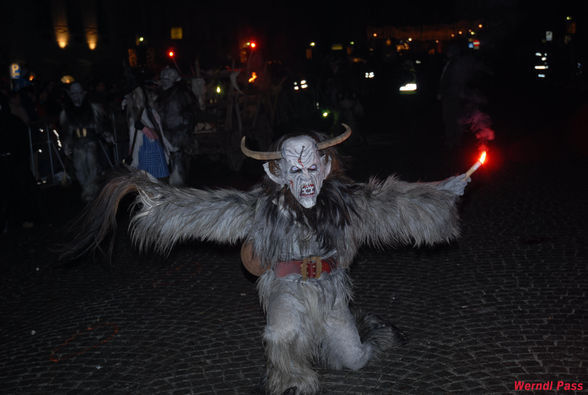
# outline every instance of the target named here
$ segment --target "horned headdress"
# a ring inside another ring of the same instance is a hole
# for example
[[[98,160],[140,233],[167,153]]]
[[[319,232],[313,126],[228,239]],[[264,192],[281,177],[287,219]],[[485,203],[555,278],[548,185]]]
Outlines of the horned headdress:
[[[345,141],[351,134],[351,128],[344,123],[345,132],[333,138],[318,142],[309,135],[302,135],[286,138],[279,147],[280,151],[261,152],[248,149],[245,144],[245,136],[241,141],[241,149],[245,155],[254,159],[266,161],[263,166],[268,177],[277,184],[287,186],[296,200],[305,208],[314,207],[324,181],[331,171],[331,159],[328,155],[324,155],[321,151]],[[270,167],[269,161],[278,161],[278,166]]]
[[[244,136],[241,141],[241,149],[244,155],[254,159],[267,161],[272,160],[277,160],[282,159],[282,151],[254,151],[246,147],[246,137]],[[337,145],[345,141],[350,136],[352,132],[351,128],[347,125],[343,123],[345,130],[342,134],[327,140],[317,143],[317,150],[323,150],[330,147]]]

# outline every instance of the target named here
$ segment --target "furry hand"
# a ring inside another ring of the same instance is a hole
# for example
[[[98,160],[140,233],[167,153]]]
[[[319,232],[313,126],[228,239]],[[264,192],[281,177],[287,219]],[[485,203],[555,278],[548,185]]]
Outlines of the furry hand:
[[[469,182],[472,182],[470,177],[465,178],[465,174],[461,174],[461,175],[450,177],[446,179],[439,182],[436,186],[437,189],[446,191],[451,192],[459,196],[463,196],[465,188]]]

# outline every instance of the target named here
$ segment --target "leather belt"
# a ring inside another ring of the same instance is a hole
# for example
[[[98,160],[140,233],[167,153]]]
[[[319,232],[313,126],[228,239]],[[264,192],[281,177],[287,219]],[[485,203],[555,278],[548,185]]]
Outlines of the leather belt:
[[[290,274],[300,274],[303,280],[310,278],[318,279],[323,272],[331,272],[336,266],[336,262],[333,258],[323,259],[317,255],[300,260],[281,262],[277,263],[274,269],[275,275],[278,277],[284,277]]]

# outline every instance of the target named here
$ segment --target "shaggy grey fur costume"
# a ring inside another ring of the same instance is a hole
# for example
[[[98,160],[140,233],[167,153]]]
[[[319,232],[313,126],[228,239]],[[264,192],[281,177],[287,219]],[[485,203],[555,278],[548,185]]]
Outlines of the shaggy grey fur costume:
[[[306,209],[299,205],[288,188],[265,179],[263,183],[246,192],[228,189],[212,190],[178,188],[162,184],[141,171],[117,178],[108,183],[81,224],[87,232],[79,235],[67,256],[77,256],[98,247],[115,225],[116,209],[121,198],[131,191],[139,192],[136,201],[137,208],[130,224],[131,238],[142,251],[150,247],[164,254],[178,243],[190,239],[229,243],[248,242],[266,270],[258,279],[257,286],[261,303],[266,313],[267,323],[263,336],[267,362],[265,389],[272,394],[292,393],[309,394],[319,391],[319,379],[312,365],[317,362],[334,369],[360,369],[373,357],[400,341],[400,332],[372,316],[366,315],[358,321],[349,308],[352,291],[347,271],[361,245],[380,246],[408,243],[416,246],[448,241],[458,236],[459,230],[456,202],[469,181],[459,176],[435,183],[406,183],[391,176],[383,181],[372,179],[366,183],[356,183],[344,177],[338,169],[336,152],[330,148],[323,152],[330,157],[334,169],[325,180],[314,207]],[[297,260],[311,256],[332,257],[337,263],[333,270],[316,278],[303,279],[299,273],[278,277],[275,269],[278,262]]]
[[[197,100],[193,93],[183,81],[176,70],[167,67],[162,70],[160,89],[154,103],[157,111],[161,118],[161,130],[167,141],[167,150],[169,151],[170,173],[169,181],[171,185],[180,186],[186,184],[189,174],[191,157],[197,152],[197,144],[192,133],[196,124],[195,111]]]
[[[64,103],[64,107],[60,114],[60,123],[64,136],[64,153],[72,158],[75,176],[81,187],[81,197],[83,201],[88,202],[95,198],[99,191],[97,179],[101,171],[100,161],[98,156],[99,138],[107,142],[112,142],[112,135],[109,130],[109,125],[103,107],[99,104],[89,102],[84,93],[82,98],[75,101],[68,98]]]

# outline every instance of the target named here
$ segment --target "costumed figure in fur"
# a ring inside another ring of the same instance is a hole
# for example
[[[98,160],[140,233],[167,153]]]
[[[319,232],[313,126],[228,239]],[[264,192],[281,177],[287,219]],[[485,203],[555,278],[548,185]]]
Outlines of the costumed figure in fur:
[[[360,369],[376,356],[402,340],[400,332],[371,314],[357,319],[348,306],[353,294],[347,271],[361,245],[381,246],[405,243],[419,245],[447,242],[459,235],[457,203],[470,179],[462,175],[431,183],[406,183],[391,176],[382,182],[372,178],[368,183],[355,183],[342,174],[340,159],[334,147],[349,137],[352,131],[345,125],[345,133],[330,139],[313,132],[282,137],[269,152],[250,151],[242,139],[241,149],[246,156],[263,161],[266,175],[262,183],[246,192],[228,189],[208,190],[170,187],[141,172],[114,179],[108,183],[80,223],[87,231],[79,234],[65,257],[76,257],[98,247],[108,237],[116,223],[116,209],[123,195],[136,191],[136,209],[130,225],[131,237],[141,250],[152,248],[165,254],[177,243],[190,239],[230,243],[243,243],[241,255],[247,269],[258,276],[257,287],[267,322],[263,335],[267,364],[264,387],[269,394],[311,394],[319,391],[318,373],[312,368],[317,362],[332,369]]]
[[[67,92],[69,100],[65,101],[63,109],[60,114],[60,124],[64,134],[64,142],[63,146],[65,155],[72,158],[75,176],[81,187],[81,197],[83,201],[88,202],[95,198],[99,191],[97,179],[102,169],[98,158],[99,147],[103,142],[112,143],[113,139],[103,107],[97,103],[91,103],[86,97],[86,93],[81,84],[74,81]],[[104,149],[103,144],[100,148]]]
[[[165,67],[160,74],[159,90],[154,105],[161,118],[161,130],[166,139],[167,147],[169,154],[170,170],[169,181],[170,185],[180,186],[185,185],[189,177],[190,164],[192,157],[197,151],[198,146],[193,134],[196,123],[196,110],[197,100],[191,90],[184,82],[175,68]]]

